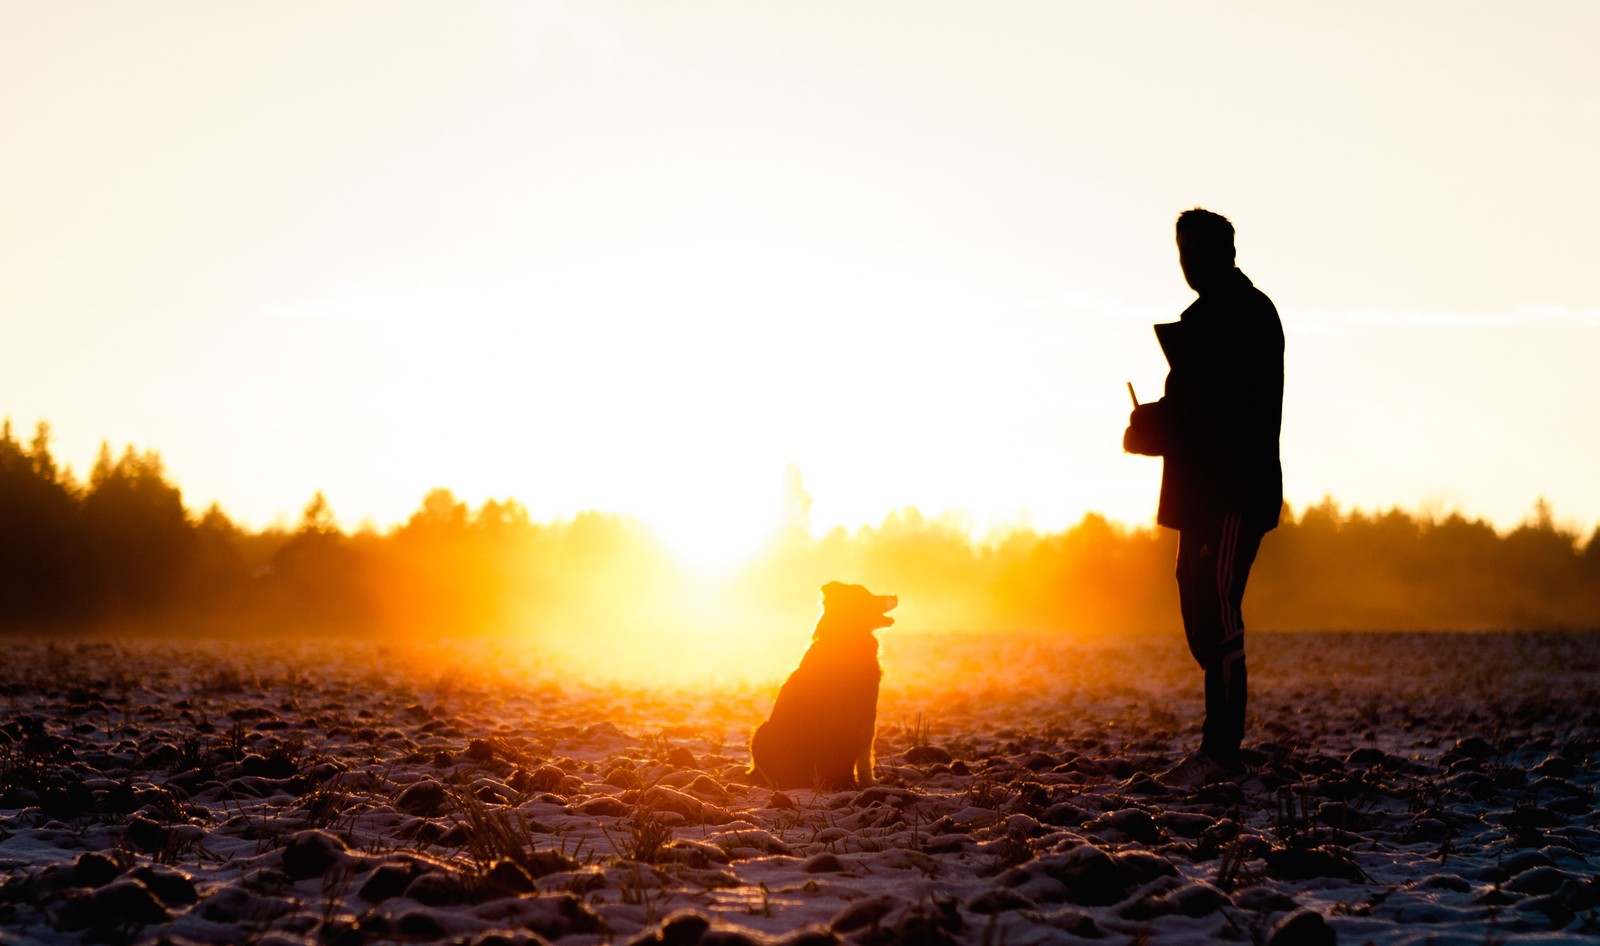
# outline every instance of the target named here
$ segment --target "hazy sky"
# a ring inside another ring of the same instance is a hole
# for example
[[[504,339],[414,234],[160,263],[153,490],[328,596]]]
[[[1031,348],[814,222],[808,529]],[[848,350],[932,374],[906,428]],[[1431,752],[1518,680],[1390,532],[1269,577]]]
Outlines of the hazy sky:
[[[875,521],[896,505],[966,510],[975,526],[1023,521],[1054,529],[1095,508],[1132,524],[1152,520],[1160,463],[1120,453],[1128,381],[1155,398],[1165,370],[1149,324],[1172,319],[1192,298],[1177,268],[1170,227],[1178,210],[1203,204],[1235,220],[1241,266],[1278,304],[1289,340],[1283,455],[1289,501],[1457,510],[1513,526],[1543,493],[1578,528],[1600,522],[1600,280],[1600,56],[1600,3],[792,3],[0,2],[0,407],[25,435],[41,417],[55,425],[58,454],[85,473],[102,438],[160,450],[191,507],[215,501],[247,524],[290,518],[321,488],[345,523],[400,521],[437,485],[473,502],[511,494],[542,519],[592,507],[641,514],[697,552],[755,534],[774,518],[788,463],[803,472],[818,523]]]

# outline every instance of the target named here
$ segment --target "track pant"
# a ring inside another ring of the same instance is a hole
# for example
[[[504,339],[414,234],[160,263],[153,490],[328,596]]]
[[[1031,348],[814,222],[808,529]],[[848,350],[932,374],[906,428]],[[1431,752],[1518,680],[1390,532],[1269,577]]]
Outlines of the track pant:
[[[1176,571],[1182,616],[1189,650],[1204,671],[1205,715],[1201,748],[1217,760],[1230,764],[1236,762],[1244,733],[1247,692],[1247,677],[1244,646],[1244,626],[1240,609],[1249,573],[1264,533],[1243,526],[1239,514],[1229,512],[1198,527],[1180,531]]]

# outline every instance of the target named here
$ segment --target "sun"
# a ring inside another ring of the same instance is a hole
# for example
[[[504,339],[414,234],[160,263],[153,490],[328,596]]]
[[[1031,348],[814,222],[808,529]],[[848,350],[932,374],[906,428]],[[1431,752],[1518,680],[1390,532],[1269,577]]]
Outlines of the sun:
[[[684,483],[679,495],[695,496],[699,500],[674,507],[660,507],[644,516],[663,544],[681,565],[701,577],[714,578],[727,576],[759,554],[772,537],[776,527],[776,510],[771,502],[764,511],[758,489],[747,487],[712,495],[692,483]]]

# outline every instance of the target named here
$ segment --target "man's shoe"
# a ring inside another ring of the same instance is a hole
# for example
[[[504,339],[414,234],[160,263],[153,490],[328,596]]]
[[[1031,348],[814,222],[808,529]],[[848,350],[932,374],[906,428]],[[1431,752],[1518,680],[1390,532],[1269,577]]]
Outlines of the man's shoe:
[[[1243,774],[1243,765],[1226,765],[1217,760],[1203,749],[1197,749],[1186,758],[1161,774],[1156,780],[1171,788],[1197,788]]]

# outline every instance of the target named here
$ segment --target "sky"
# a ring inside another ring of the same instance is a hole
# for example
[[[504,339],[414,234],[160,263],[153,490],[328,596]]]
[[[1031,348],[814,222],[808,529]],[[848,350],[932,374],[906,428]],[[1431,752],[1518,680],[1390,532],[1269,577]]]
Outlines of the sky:
[[[542,520],[593,508],[641,516],[688,553],[712,558],[749,546],[779,517],[791,465],[811,495],[813,528],[871,523],[902,505],[955,515],[972,528],[1064,528],[1092,509],[1134,526],[1152,523],[1160,462],[1121,453],[1130,380],[1145,400],[1159,395],[1165,368],[1150,328],[1193,301],[1178,269],[1171,222],[1182,208],[1205,205],[1235,221],[1240,267],[1278,304],[1287,336],[1283,461],[1288,502],[1477,515],[1509,529],[1546,497],[1561,523],[1586,532],[1600,522],[1600,372],[1599,239],[1600,5],[1592,3],[1270,3],[276,2],[0,3],[0,409],[23,434],[48,419],[57,456],[85,475],[102,440],[159,451],[192,509],[216,502],[243,524],[291,523],[318,489],[347,526],[402,522],[436,486],[472,503],[511,495]]]

